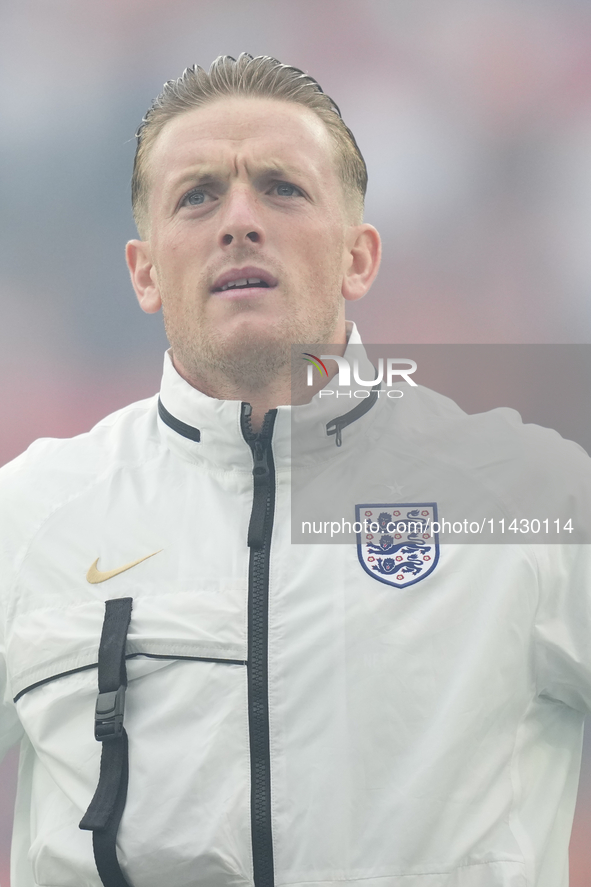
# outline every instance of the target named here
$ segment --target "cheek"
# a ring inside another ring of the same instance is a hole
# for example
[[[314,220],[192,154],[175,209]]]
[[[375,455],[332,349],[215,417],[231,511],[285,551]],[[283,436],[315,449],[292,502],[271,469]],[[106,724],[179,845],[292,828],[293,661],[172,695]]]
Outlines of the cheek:
[[[328,282],[333,282],[342,275],[344,267],[344,255],[342,238],[333,236],[328,236],[318,241],[316,253],[316,260],[317,274],[324,280]]]
[[[343,262],[344,250],[344,241],[342,229],[335,230],[328,227],[318,228],[313,237],[303,237],[297,244],[299,256],[304,268],[313,269],[315,277],[331,277],[334,273],[335,268],[340,268]]]
[[[161,264],[175,265],[181,256],[188,254],[188,246],[182,240],[175,238],[163,244],[160,253]]]
[[[178,238],[160,241],[157,249],[154,250],[154,263],[157,269],[158,279],[163,282],[169,280],[180,282],[186,276],[195,276],[195,266],[199,267],[199,260],[194,247],[184,240]]]

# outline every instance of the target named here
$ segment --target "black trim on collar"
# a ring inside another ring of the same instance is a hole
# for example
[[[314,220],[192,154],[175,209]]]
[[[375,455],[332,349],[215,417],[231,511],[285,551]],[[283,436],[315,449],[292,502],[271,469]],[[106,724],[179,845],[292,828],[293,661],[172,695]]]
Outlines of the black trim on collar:
[[[172,429],[181,435],[195,442],[200,442],[200,430],[183,422],[172,415],[163,405],[159,396],[158,403],[158,412],[162,421]]]
[[[328,436],[336,435],[335,446],[340,447],[342,443],[342,429],[356,421],[360,418],[372,408],[377,400],[379,395],[378,393],[381,387],[381,383],[379,383],[372,388],[368,398],[363,399],[358,405],[348,412],[326,424],[326,432]]]
[[[378,398],[378,393],[381,387],[381,382],[371,389],[369,396],[348,412],[330,421],[326,426],[326,432],[328,436],[336,435],[335,443],[339,448],[342,444],[342,429],[356,421],[368,412],[374,405]],[[181,421],[171,414],[164,406],[159,396],[158,401],[158,412],[162,421],[173,430],[185,437],[195,442],[200,442],[201,435],[200,430]]]

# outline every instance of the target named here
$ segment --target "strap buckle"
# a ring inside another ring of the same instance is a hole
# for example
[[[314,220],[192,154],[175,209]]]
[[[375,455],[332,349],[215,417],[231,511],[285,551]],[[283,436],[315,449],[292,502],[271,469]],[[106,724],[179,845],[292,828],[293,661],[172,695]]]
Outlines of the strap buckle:
[[[99,741],[106,741],[120,738],[123,732],[123,719],[125,703],[125,686],[121,685],[116,691],[103,692],[98,694],[95,711],[95,739]]]

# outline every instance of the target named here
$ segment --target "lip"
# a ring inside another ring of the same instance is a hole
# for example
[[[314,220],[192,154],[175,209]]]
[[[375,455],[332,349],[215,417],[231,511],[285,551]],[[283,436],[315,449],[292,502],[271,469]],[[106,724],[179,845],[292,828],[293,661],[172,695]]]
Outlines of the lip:
[[[214,282],[210,291],[217,296],[229,298],[236,298],[247,295],[261,294],[277,286],[278,280],[266,270],[253,266],[247,266],[240,268],[232,268],[220,275]],[[243,279],[257,278],[264,282],[267,286],[251,286],[238,289],[232,289],[222,292],[221,288],[231,282],[237,280]]]

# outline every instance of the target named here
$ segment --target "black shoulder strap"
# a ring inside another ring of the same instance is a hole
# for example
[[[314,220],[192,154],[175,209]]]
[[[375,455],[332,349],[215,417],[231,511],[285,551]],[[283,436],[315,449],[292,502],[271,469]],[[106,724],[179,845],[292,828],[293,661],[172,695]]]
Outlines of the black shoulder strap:
[[[128,779],[128,739],[123,723],[125,692],[127,681],[125,658],[126,638],[131,616],[132,598],[121,598],[106,601],[104,622],[99,646],[98,667],[98,695],[95,718],[95,738],[102,743],[99,782],[94,796],[81,822],[79,828],[93,832],[93,849],[98,872],[105,887],[130,887],[119,866],[116,853],[117,832],[126,802]]]

